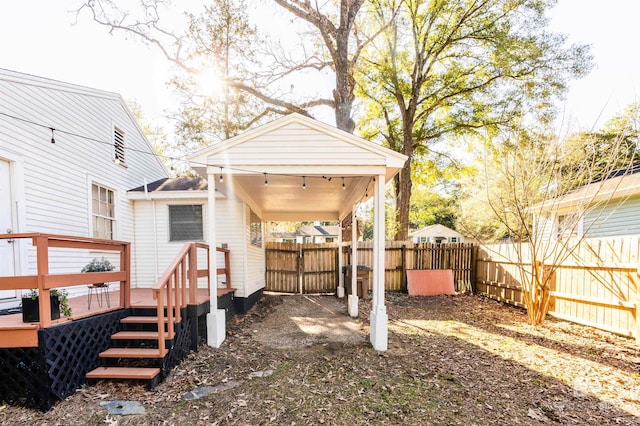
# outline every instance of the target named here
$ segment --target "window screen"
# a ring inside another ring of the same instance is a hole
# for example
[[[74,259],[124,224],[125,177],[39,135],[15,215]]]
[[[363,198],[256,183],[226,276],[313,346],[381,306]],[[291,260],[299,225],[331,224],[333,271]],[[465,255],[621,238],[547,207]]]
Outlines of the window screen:
[[[203,224],[202,205],[171,205],[169,209],[170,235],[170,241],[203,241]]]

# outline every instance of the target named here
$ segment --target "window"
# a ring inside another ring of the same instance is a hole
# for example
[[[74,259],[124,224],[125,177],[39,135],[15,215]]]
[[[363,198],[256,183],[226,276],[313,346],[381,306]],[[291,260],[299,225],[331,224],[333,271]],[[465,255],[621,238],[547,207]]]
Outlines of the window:
[[[450,237],[450,242],[453,243],[458,243],[459,241],[458,242],[458,237]]]
[[[569,238],[578,237],[580,232],[580,217],[574,213],[575,214],[559,215],[558,218],[557,239],[567,239]]]
[[[123,131],[115,127],[114,128],[114,163],[124,166],[125,164],[125,135]]]
[[[92,212],[93,238],[110,239],[114,239],[115,211],[114,205],[115,195],[113,190],[94,183],[92,185]]]
[[[169,205],[169,212],[170,241],[203,241],[203,218],[202,205]]]
[[[424,243],[429,242],[429,237],[421,236],[419,237],[418,238],[418,243]]]
[[[335,242],[335,238],[331,237],[326,237],[325,240],[326,243],[331,243]]]
[[[250,213],[250,234],[251,244],[258,247],[262,247],[262,223],[260,218],[252,210]]]

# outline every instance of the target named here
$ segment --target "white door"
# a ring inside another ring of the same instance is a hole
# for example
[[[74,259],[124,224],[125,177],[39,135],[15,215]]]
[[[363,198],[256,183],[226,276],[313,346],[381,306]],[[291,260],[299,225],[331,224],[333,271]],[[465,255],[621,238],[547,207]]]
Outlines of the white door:
[[[0,233],[13,232],[13,203],[12,190],[11,167],[10,163],[4,160],[0,160]],[[0,276],[10,276],[15,274],[15,255],[14,248],[15,244],[10,240],[2,239],[0,242]],[[0,300],[10,298],[16,298],[16,290],[0,290]]]

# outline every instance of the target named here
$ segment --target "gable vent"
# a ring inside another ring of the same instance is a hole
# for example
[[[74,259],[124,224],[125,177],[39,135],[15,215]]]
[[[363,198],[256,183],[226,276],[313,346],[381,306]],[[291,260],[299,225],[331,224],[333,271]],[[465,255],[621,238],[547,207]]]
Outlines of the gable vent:
[[[114,127],[114,160],[116,163],[125,166],[125,135],[123,131],[119,129]]]

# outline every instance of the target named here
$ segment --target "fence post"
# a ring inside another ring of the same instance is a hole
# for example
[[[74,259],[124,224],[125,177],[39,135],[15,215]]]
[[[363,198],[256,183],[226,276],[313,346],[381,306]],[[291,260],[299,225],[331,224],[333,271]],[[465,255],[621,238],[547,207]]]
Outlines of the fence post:
[[[407,292],[406,267],[406,246],[404,243],[401,247],[401,271],[402,269],[401,284],[402,292],[405,293]]]
[[[635,335],[636,343],[640,345],[640,286],[640,282],[637,278],[635,281],[634,279],[635,285],[635,292],[634,296],[635,306],[634,316],[635,324]],[[640,264],[636,271],[636,278],[640,277]]]

